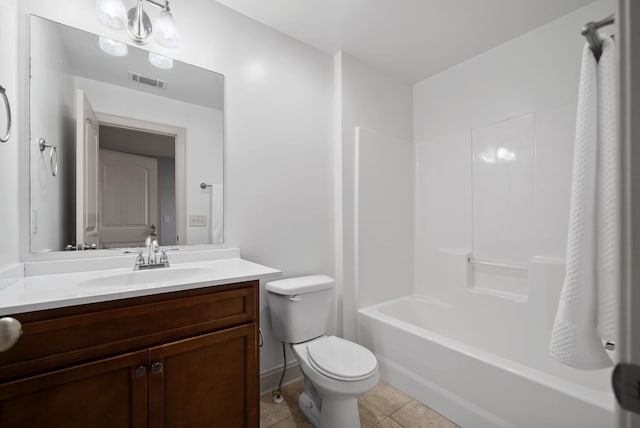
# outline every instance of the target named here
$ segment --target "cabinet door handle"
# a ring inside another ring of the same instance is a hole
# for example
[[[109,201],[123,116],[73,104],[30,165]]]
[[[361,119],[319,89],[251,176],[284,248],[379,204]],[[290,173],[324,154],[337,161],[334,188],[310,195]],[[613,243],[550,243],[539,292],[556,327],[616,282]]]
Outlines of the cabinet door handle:
[[[142,365],[138,367],[137,367],[135,372],[135,376],[138,378],[142,378],[146,376],[147,370],[146,366]]]
[[[6,351],[13,347],[18,340],[22,334],[22,326],[20,322],[16,319],[11,317],[4,317],[0,319],[0,352]]]
[[[156,362],[151,365],[151,373],[153,374],[157,374],[162,373],[163,369],[163,364],[160,362]]]

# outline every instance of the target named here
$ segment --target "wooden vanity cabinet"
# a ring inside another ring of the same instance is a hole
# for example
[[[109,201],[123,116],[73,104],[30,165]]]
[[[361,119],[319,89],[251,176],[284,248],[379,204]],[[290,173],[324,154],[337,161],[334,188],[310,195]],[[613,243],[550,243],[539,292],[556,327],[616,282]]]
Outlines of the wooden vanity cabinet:
[[[259,427],[258,324],[258,281],[241,283],[15,315],[23,326],[23,336],[13,348],[0,354],[0,428],[22,427],[137,427]]]
[[[0,426],[5,427],[129,427],[147,427],[147,378],[135,376],[136,367],[146,364],[146,351],[139,351],[44,374],[6,383],[0,386]]]

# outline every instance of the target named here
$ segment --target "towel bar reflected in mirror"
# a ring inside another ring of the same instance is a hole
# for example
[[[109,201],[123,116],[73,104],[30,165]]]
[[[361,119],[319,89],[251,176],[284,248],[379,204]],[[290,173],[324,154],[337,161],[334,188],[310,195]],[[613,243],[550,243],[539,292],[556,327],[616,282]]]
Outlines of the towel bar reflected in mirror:
[[[39,138],[39,148],[41,152],[44,152],[46,148],[50,148],[50,162],[52,175],[55,177],[58,173],[58,162],[57,145],[47,144],[44,138]]]
[[[4,87],[0,85],[0,96],[1,94],[6,108],[7,116],[7,125],[6,131],[4,136],[0,137],[0,142],[4,143],[8,141],[11,135],[12,121],[11,110],[9,101]]]

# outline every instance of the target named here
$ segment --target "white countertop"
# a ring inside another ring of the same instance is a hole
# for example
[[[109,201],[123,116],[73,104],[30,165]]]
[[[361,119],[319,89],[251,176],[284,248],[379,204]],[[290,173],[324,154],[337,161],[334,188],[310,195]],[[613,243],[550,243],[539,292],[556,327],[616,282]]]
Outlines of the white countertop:
[[[150,284],[109,284],[103,279],[113,276],[127,278],[138,274],[133,271],[132,267],[43,274],[23,277],[10,284],[0,288],[0,316],[63,307],[171,292],[252,280],[267,280],[280,277],[281,271],[248,261],[238,257],[228,258],[181,263],[174,263],[171,267],[150,271],[137,271],[143,274],[153,272],[154,282]],[[181,276],[180,272],[195,272],[197,274]]]

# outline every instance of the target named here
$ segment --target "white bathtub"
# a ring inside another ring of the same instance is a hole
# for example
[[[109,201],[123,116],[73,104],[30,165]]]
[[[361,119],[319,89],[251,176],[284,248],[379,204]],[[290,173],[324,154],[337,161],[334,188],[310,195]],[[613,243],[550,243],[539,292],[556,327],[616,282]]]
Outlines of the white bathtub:
[[[609,385],[611,370],[581,371],[563,365],[548,356],[548,328],[536,324],[537,320],[526,316],[527,307],[521,303],[478,294],[467,302],[474,307],[453,307],[435,299],[417,296],[406,297],[361,309],[358,314],[360,342],[376,354],[383,378],[463,427],[602,428],[615,427],[614,398]]]

